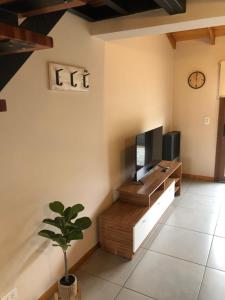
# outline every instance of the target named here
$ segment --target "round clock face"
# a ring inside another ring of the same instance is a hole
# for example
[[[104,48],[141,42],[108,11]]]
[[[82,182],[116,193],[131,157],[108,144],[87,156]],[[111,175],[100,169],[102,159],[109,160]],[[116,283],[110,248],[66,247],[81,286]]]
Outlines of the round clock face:
[[[199,71],[194,71],[196,72],[191,73],[189,77],[188,78],[188,83],[190,87],[194,89],[198,89],[202,87],[205,83],[206,79],[204,74],[203,73]]]

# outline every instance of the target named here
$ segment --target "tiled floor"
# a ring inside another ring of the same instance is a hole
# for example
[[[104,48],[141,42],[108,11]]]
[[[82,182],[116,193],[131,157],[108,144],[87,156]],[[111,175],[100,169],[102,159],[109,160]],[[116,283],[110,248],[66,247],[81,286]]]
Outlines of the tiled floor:
[[[190,181],[183,182],[182,195],[174,201],[155,229],[142,245],[132,261],[104,252],[100,249],[96,251],[82,267],[77,276],[81,283],[82,300],[148,300],[152,299],[159,300],[221,300],[225,298],[225,184]]]

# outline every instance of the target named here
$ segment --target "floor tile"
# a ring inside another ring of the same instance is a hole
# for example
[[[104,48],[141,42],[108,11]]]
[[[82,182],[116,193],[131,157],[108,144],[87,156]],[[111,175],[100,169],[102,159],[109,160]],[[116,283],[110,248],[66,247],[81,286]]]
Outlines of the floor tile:
[[[81,268],[83,270],[99,277],[105,279],[122,286],[125,282],[130,274],[137,264],[139,262],[146,252],[146,249],[140,248],[132,260],[129,260],[106,252],[101,249],[98,249]]]
[[[189,187],[188,190],[188,192],[196,194],[211,196],[216,196],[223,197],[223,196],[225,192],[225,184],[221,183],[210,182],[198,181],[193,181]]]
[[[148,251],[136,268],[126,283],[125,286],[139,292],[159,300],[196,300],[197,298],[204,271],[204,267],[202,266],[164,255]]]
[[[215,235],[221,237],[225,237],[225,216],[221,216],[218,220],[215,232]]]
[[[225,238],[218,237],[214,237],[210,253],[209,259],[207,264],[208,266],[217,269],[221,269],[219,270],[225,271]]]
[[[163,225],[164,224],[157,224],[145,240],[141,246],[141,247],[146,249],[150,249],[150,247],[153,242],[160,232]]]
[[[161,231],[155,239],[150,246],[150,250],[158,252],[176,257],[197,263],[205,265],[207,261],[213,236],[188,230],[164,225],[166,226],[162,226]]]
[[[209,196],[197,194],[193,194],[189,192],[184,193],[181,197],[176,197],[173,203],[176,205],[194,209],[211,213],[219,213],[221,205],[222,199],[219,197]]]
[[[198,300],[220,300],[225,299],[225,273],[221,271],[216,270],[207,268],[206,271]]]
[[[161,223],[165,223],[168,225],[184,228],[204,233],[213,234],[215,230],[217,219],[218,218],[217,214],[205,212],[198,210],[188,208],[179,206],[171,206],[167,212],[160,221]]]
[[[117,300],[152,300],[150,299],[154,300],[152,298],[148,297],[133,291],[125,288],[123,288],[120,293],[116,299]]]
[[[121,287],[108,281],[103,280],[83,271],[81,271],[77,273],[77,277],[80,282],[82,300],[106,300],[106,294],[107,296],[107,300],[114,300],[121,288]]]
[[[182,194],[186,192],[188,189],[191,183],[191,181],[186,179],[183,179],[181,182],[181,190]]]

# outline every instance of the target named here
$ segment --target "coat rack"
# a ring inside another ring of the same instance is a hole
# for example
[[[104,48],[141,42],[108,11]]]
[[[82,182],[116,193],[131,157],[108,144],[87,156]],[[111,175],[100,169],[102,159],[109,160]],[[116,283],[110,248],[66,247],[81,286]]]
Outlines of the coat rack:
[[[6,100],[0,99],[0,112],[6,112],[7,111],[7,107]]]

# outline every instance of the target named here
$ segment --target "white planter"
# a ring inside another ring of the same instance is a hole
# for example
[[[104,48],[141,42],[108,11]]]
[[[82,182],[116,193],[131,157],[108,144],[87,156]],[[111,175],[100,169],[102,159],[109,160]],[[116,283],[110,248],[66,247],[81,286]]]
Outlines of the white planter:
[[[77,279],[75,275],[71,274],[68,275],[69,279],[69,282],[66,283],[65,281],[65,277],[61,278],[58,282],[58,291],[60,299],[61,300],[76,300],[77,290]]]

